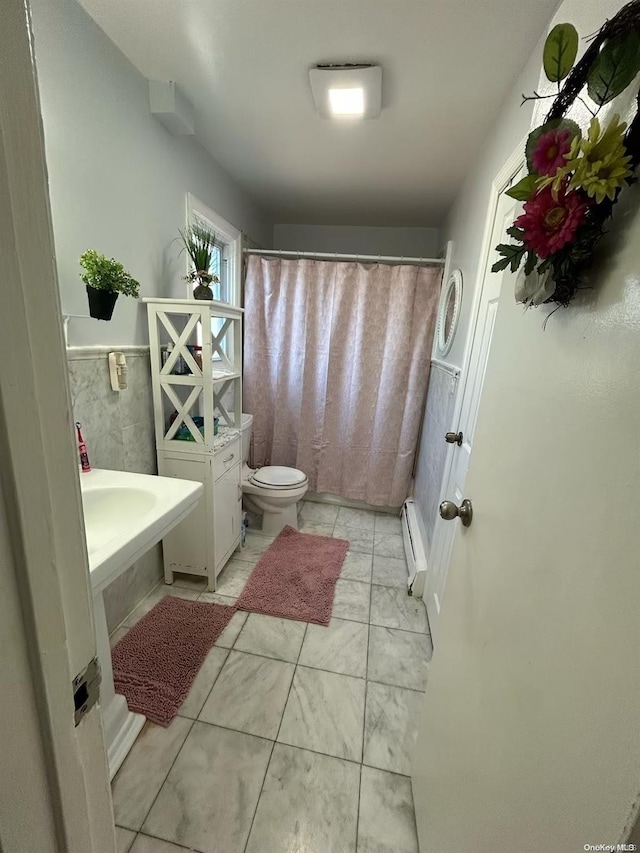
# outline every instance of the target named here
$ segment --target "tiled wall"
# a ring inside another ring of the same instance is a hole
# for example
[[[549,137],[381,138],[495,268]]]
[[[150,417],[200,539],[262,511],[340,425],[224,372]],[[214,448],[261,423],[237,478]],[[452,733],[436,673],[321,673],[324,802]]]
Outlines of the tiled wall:
[[[128,370],[128,389],[115,393],[110,387],[107,352],[104,348],[68,349],[68,356],[71,395],[75,420],[80,420],[92,467],[103,468],[149,474],[157,473],[149,355],[148,348],[121,348],[126,355]],[[155,585],[162,575],[162,553],[159,544],[146,554],[103,592],[108,626],[111,631]]]
[[[427,560],[437,519],[441,484],[448,445],[444,441],[444,434],[452,428],[452,420],[457,380],[450,372],[432,362],[425,416],[419,449],[414,488],[414,498],[423,523],[426,540]]]

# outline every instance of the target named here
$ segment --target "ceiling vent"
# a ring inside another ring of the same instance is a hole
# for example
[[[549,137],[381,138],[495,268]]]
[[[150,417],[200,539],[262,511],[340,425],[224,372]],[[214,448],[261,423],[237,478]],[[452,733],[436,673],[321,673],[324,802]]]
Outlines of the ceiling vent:
[[[329,64],[312,67],[309,73],[312,92],[318,113],[323,118],[341,119],[374,118],[380,116],[382,100],[382,70],[380,66],[371,64],[346,64],[342,65]]]

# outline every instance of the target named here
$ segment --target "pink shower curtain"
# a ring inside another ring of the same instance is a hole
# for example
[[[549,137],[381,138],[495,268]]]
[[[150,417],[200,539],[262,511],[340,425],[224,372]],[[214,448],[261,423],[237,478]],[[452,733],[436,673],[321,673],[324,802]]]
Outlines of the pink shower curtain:
[[[333,494],[379,506],[400,506],[407,496],[429,376],[430,358],[441,279],[440,268],[307,260],[268,259],[249,255],[245,288],[244,411],[253,414],[253,463],[294,466],[307,473],[311,491]]]

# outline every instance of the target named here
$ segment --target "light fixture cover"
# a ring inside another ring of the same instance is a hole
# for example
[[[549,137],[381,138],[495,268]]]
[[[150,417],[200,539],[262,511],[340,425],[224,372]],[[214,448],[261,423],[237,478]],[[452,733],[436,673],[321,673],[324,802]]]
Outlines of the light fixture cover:
[[[312,67],[309,73],[312,92],[318,113],[324,118],[354,119],[359,117],[374,118],[379,117],[381,110],[381,102],[382,70],[380,66],[362,65],[341,66],[333,65]]]

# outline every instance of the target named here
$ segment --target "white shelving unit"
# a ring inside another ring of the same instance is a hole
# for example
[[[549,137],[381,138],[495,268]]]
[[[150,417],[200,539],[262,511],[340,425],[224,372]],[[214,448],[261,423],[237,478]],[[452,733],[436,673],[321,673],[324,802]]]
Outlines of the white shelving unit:
[[[196,509],[163,540],[165,581],[172,584],[174,571],[208,577],[208,590],[215,590],[217,576],[240,543],[241,525],[241,464],[242,348],[242,309],[220,302],[183,299],[145,298],[148,314],[158,470],[160,475],[203,482],[206,494]]]

